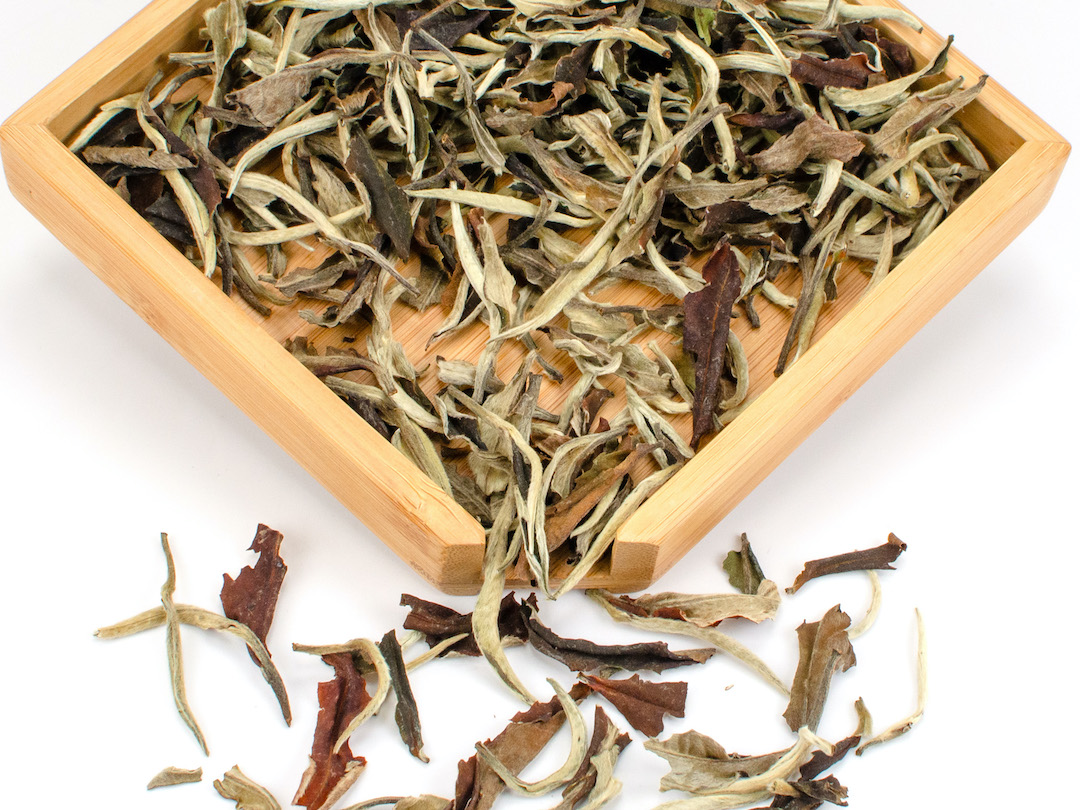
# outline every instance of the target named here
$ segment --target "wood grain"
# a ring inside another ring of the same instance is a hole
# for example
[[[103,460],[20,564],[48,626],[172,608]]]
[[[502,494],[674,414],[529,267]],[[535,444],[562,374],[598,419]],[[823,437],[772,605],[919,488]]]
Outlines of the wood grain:
[[[62,145],[104,102],[143,87],[172,51],[195,48],[202,13],[217,0],[156,0],[27,104],[0,129],[0,145],[9,184],[15,196],[142,317],[421,575],[449,593],[473,592],[479,584],[484,529],[289,355],[281,342],[300,335],[321,346],[350,338],[362,345],[364,329],[316,330],[298,315],[311,301],[276,310],[268,319],[226,296]],[[998,167],[989,181],[945,220],[938,230],[868,296],[862,296],[866,278],[855,264],[844,266],[839,299],[824,309],[811,349],[778,379],[771,372],[788,326],[788,312],[761,302],[762,327],[752,331],[744,318],[732,325],[746,347],[751,369],[751,404],[621,527],[611,553],[582,584],[627,591],[642,589],[671,567],[999,252],[1039,213],[1051,193],[1070,149],[1061,137],[992,79],[979,98],[962,112],[961,124]],[[426,341],[445,314],[438,305],[421,314],[400,304],[394,310],[395,335],[422,373],[421,385],[434,392],[436,357],[476,358],[488,335],[481,323],[429,348]],[[933,57],[945,40],[927,27],[920,33],[886,22],[889,35],[910,45],[920,64]],[[657,305],[663,296],[632,284],[617,284],[596,297],[612,302]],[[577,372],[567,358],[552,351],[548,358],[567,375],[567,385],[544,384],[541,404],[556,410]],[[945,75],[978,79],[982,71],[954,50]],[[290,267],[319,262],[325,252],[290,247]],[[500,356],[499,371],[514,369],[522,351],[514,346]],[[607,413],[621,409],[622,397],[617,385]],[[670,336],[654,333],[639,342],[654,339],[668,351]],[[676,419],[680,431],[689,436],[689,416]],[[902,7],[891,0],[875,0],[875,4]],[[794,273],[785,283],[798,290]],[[528,585],[521,575],[511,585]]]

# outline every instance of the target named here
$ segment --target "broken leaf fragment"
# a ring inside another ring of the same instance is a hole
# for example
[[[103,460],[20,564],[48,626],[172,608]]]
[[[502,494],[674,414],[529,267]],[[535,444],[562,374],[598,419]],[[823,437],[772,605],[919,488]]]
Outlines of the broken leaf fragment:
[[[740,549],[729,552],[724,561],[723,568],[727,574],[731,585],[744,594],[751,594],[756,593],[765,577],[745,533],[740,537]]]
[[[397,705],[395,709],[395,719],[401,736],[413,756],[424,762],[428,762],[428,758],[423,752],[423,742],[418,711],[400,646],[395,633],[391,629],[378,644],[386,662],[390,678],[390,682],[397,698]]]
[[[186,769],[170,766],[162,770],[148,782],[147,789],[151,790],[163,787],[200,782],[203,774],[202,768]]]
[[[235,765],[220,778],[214,781],[213,786],[223,798],[234,801],[237,810],[281,810],[281,806],[269,791],[264,787],[253,781]]]

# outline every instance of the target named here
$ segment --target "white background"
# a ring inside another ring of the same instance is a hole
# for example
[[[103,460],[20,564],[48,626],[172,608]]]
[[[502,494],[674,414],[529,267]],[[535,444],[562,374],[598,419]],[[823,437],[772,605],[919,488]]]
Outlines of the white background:
[[[0,423],[4,430],[0,607],[3,793],[5,806],[222,807],[208,782],[235,763],[288,804],[305,766],[316,712],[315,687],[330,672],[319,660],[290,652],[289,644],[379,636],[402,622],[401,592],[441,599],[89,272],[5,192],[0,192]],[[718,563],[742,531],[748,532],[768,576],[787,586],[806,559],[878,544],[893,530],[910,545],[896,572],[884,574],[885,602],[879,625],[856,644],[859,666],[837,678],[821,732],[835,740],[854,729],[853,699],[862,694],[881,728],[914,707],[914,607],[921,607],[929,630],[931,698],[926,720],[904,739],[843,763],[837,775],[851,789],[850,807],[1069,805],[1073,792],[1060,781],[1072,770],[1078,715],[1075,685],[1078,461],[1076,418],[1080,285],[1077,249],[1080,161],[1073,159],[1045,213],[674,569],[654,590],[726,591]],[[269,642],[292,696],[295,724],[285,728],[268,690],[239,644],[188,630],[184,636],[189,698],[211,746],[205,760],[171,706],[162,631],[110,643],[93,639],[93,629],[156,605],[164,571],[157,533],[169,531],[178,563],[178,600],[215,608],[222,575],[250,562],[246,549],[260,520],[284,532],[288,572]],[[1075,92],[1074,4],[1065,0],[910,0],[910,7],[1072,141],[1080,140]],[[370,764],[344,803],[386,794],[452,793],[457,761],[500,728],[518,707],[478,659],[455,659],[425,667],[413,677],[431,764],[411,761],[386,711],[352,740]],[[142,7],[142,0],[18,4],[4,0],[7,16],[0,118],[6,116]],[[689,719],[668,722],[667,732],[697,728],[742,754],[762,753],[787,745],[782,700],[729,660],[715,660],[704,667],[670,673],[690,681]],[[787,680],[795,664],[794,627],[836,603],[860,615],[869,591],[863,574],[816,582],[783,604],[777,624],[739,632]],[[616,810],[652,808],[664,763],[644,751],[637,733],[616,774],[626,785]],[[577,594],[542,611],[555,631],[609,640],[645,638],[612,624]],[[510,653],[530,687],[543,693],[547,675],[570,681],[568,670],[527,650]],[[144,783],[163,766],[205,767],[207,782],[146,794]],[[465,612],[470,599],[445,600]]]

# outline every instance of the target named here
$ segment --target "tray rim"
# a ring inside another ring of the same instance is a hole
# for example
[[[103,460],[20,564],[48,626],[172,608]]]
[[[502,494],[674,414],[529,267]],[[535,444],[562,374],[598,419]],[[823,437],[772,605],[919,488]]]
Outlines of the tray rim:
[[[0,127],[0,144],[8,182],[15,196],[149,324],[427,581],[449,593],[473,593],[478,589],[485,537],[481,525],[406,459],[203,276],[191,273],[191,264],[61,143],[104,98],[103,89],[147,80],[182,23],[191,37],[203,11],[219,0],[155,0],[22,107]],[[580,585],[630,591],[643,589],[668,570],[1035,218],[1048,199],[1071,149],[1064,139],[991,77],[973,110],[1001,137],[998,152],[1011,152],[985,184],[951,214],[915,252],[847,313],[794,364],[627,520],[615,535],[609,569],[592,572]],[[920,62],[937,53],[945,39],[925,25],[921,33],[887,20],[878,24],[910,47]],[[962,54],[952,50],[946,75],[974,78],[984,74]],[[896,0],[854,0],[859,3],[907,10]]]

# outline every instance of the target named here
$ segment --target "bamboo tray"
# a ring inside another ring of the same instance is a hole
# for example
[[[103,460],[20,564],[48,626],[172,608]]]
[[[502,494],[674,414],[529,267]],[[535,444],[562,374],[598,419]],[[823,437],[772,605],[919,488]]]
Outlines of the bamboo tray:
[[[203,12],[219,0],[156,0],[24,106],[0,128],[0,145],[8,182],[15,196],[130,306],[398,554],[434,585],[450,593],[476,592],[479,582],[484,540],[483,527],[283,349],[284,338],[313,331],[291,309],[262,320],[207,279],[63,145],[106,101],[142,88],[171,51],[195,49]],[[820,321],[813,346],[782,376],[774,379],[770,371],[787,328],[786,317],[774,313],[752,336],[745,335],[756,399],[622,525],[609,555],[581,584],[627,591],[643,589],[669,569],[897,350],[1032,221],[1048,200],[1071,149],[1065,140],[992,79],[957,119],[995,165],[994,174],[870,294],[862,297],[859,283],[849,284]],[[453,347],[440,344],[426,352],[423,341],[443,315],[437,306],[431,313],[395,315],[395,333],[417,365],[439,354],[462,357],[479,350],[483,340],[464,334]],[[891,37],[907,44],[921,64],[939,51],[944,39],[927,27],[920,34],[900,25],[881,23]],[[983,72],[954,49],[945,76],[976,80]],[[891,0],[874,0],[875,4],[902,8]]]

